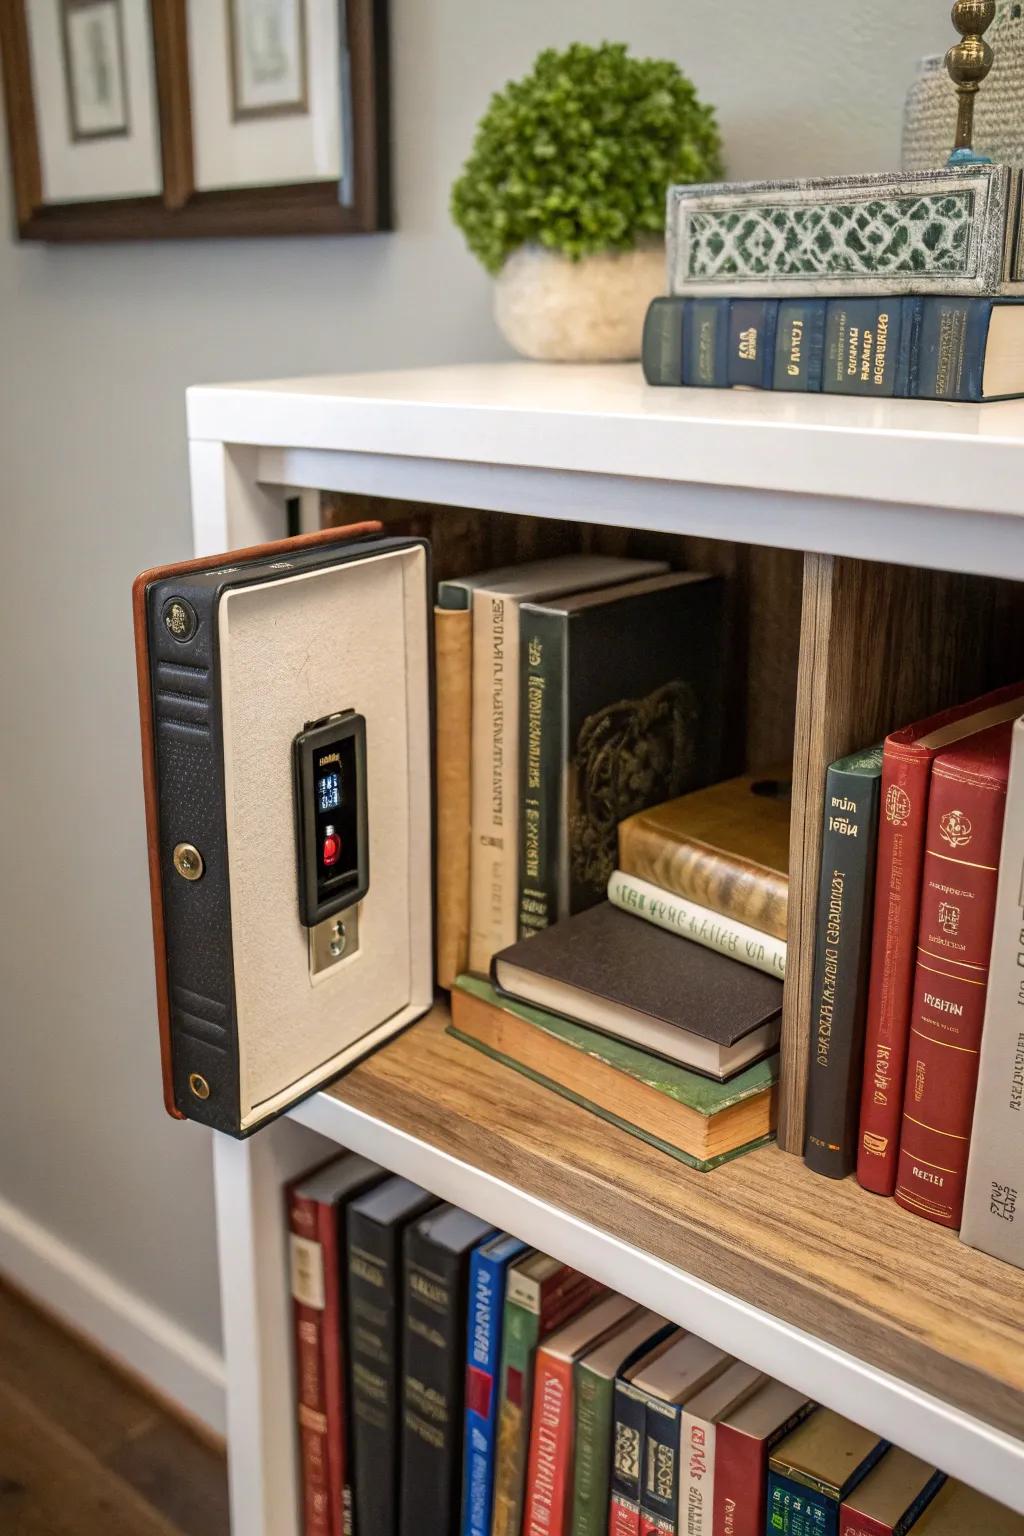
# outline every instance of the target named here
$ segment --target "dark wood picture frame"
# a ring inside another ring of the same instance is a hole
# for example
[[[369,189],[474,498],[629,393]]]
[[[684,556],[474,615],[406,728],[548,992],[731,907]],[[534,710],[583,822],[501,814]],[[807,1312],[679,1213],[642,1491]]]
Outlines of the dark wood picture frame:
[[[366,233],[390,228],[387,0],[346,0],[341,12],[345,19],[350,82],[352,198],[342,204],[337,181],[197,192],[194,180],[186,0],[150,0],[163,175],[163,196],[48,205],[44,202],[38,134],[32,89],[26,0],[0,0],[0,44],[17,232],[22,239],[61,242],[136,239]]]

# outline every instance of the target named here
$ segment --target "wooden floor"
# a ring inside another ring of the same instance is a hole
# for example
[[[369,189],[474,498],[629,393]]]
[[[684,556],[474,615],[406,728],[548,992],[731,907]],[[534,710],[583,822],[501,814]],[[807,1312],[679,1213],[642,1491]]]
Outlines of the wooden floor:
[[[104,1361],[0,1284],[0,1536],[228,1536],[229,1526],[225,1458]]]

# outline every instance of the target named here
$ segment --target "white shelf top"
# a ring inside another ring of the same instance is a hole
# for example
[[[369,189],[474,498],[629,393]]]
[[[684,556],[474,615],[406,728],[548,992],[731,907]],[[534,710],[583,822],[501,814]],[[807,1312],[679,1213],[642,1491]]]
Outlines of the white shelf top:
[[[788,493],[971,513],[1024,515],[1024,401],[973,405],[793,394],[653,388],[644,384],[639,365],[566,365],[513,362],[195,387],[188,392],[189,433],[192,440],[541,470]]]

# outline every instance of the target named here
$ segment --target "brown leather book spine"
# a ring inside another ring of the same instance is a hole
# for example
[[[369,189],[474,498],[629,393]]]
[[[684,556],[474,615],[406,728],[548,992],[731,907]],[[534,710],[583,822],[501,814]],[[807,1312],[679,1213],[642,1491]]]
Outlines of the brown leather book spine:
[[[338,1497],[332,1497],[325,1351],[324,1276],[317,1203],[289,1192],[289,1223],[292,1236],[293,1308],[296,1345],[297,1384],[304,1536],[339,1536],[341,1525],[337,1515]]]
[[[721,915],[741,921],[783,940],[787,938],[788,878],[778,872],[696,840],[671,840],[638,816],[619,826],[620,868],[667,891],[704,906]]]
[[[996,888],[1006,796],[1011,726],[982,733],[966,748],[941,755],[934,765],[929,806],[900,1151],[895,1198],[903,1207],[954,1230],[960,1223],[977,1079],[995,906]]]
[[[437,978],[440,986],[450,990],[456,977],[468,967],[470,890],[472,612],[436,608],[435,613],[436,696],[437,702],[436,758],[437,797]]]

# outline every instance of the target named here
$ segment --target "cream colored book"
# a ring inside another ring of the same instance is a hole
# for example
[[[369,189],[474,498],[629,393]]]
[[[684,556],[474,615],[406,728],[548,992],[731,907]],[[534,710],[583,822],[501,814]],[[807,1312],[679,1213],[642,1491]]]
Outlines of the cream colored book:
[[[781,979],[785,978],[787,945],[785,941],[663,890],[647,881],[617,870],[610,876],[607,893],[608,900],[615,906],[690,941],[718,951],[730,958]]]
[[[522,602],[543,600],[567,593],[609,586],[667,571],[666,562],[578,554],[529,563],[492,584],[472,587],[472,754],[469,966],[472,971],[487,973],[493,955],[517,939],[519,828],[519,607]]]

